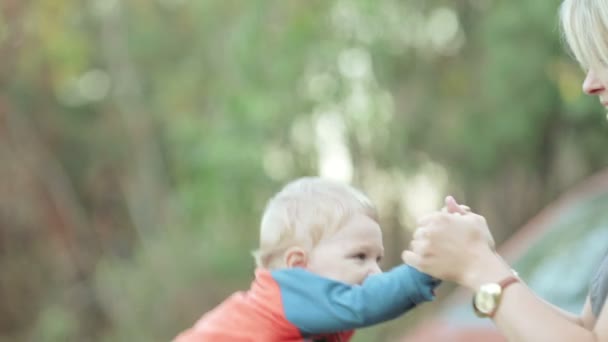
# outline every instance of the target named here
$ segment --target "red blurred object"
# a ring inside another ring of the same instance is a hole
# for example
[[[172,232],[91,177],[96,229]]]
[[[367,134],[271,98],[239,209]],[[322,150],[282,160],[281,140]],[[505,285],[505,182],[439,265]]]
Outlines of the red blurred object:
[[[465,328],[457,326],[451,326],[443,322],[436,321],[432,321],[424,324],[414,331],[414,333],[405,337],[401,342],[417,342],[428,341],[461,342],[506,342],[507,340],[494,328],[483,328],[479,327],[471,328]]]

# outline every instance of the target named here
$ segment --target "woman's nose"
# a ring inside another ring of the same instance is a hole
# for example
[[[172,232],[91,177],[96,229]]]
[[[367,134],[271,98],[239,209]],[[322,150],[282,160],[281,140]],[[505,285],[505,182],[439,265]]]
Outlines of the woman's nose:
[[[589,71],[587,74],[582,86],[584,92],[589,95],[597,95],[601,93],[606,90],[601,80],[597,77],[593,71]]]

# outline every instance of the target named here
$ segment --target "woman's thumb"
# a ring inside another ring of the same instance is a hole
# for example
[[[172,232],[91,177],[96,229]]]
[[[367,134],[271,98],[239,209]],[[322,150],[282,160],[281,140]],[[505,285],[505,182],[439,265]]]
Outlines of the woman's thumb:
[[[448,212],[451,213],[455,213],[466,214],[466,212],[456,201],[453,196],[447,196],[445,199],[445,208],[446,206]]]

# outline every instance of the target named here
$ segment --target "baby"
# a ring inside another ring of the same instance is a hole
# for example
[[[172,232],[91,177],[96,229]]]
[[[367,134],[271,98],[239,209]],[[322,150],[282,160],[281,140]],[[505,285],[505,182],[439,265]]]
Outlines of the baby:
[[[439,281],[406,265],[400,265],[383,274],[379,266],[384,251],[381,232],[375,208],[365,195],[348,185],[320,178],[301,178],[288,184],[270,200],[263,215],[260,232],[260,248],[255,253],[257,267],[254,281],[248,291],[235,293],[218,306],[206,314],[190,329],[177,336],[174,342],[213,341],[262,341],[266,342],[291,341],[350,341],[355,329],[376,324],[395,318],[422,303],[434,299],[433,291]]]

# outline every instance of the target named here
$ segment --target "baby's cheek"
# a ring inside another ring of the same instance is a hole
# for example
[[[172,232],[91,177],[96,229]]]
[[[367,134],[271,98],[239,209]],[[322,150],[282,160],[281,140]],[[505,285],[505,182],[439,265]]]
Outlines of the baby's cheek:
[[[343,266],[339,268],[336,272],[337,275],[342,282],[349,284],[359,284],[359,279],[358,281],[359,276],[355,269],[350,265],[340,265]]]
[[[355,276],[356,277],[353,282],[353,283],[358,284],[362,284],[369,275],[369,273],[367,269],[358,269]]]

